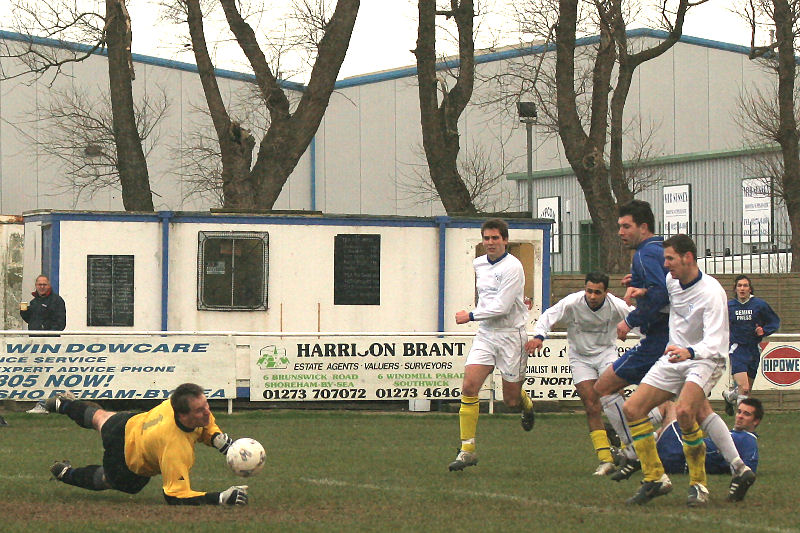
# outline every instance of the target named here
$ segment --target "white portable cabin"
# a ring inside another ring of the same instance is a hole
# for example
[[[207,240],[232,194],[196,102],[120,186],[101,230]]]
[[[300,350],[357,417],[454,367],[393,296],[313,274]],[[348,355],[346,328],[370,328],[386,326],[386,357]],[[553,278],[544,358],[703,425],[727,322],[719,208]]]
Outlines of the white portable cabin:
[[[24,213],[25,238],[23,287],[32,287],[34,278],[41,273],[49,275],[54,290],[66,300],[68,330],[165,331],[321,332],[440,331],[452,330],[454,312],[475,306],[473,262],[481,240],[482,218],[343,216],[309,213],[241,214],[194,212],[125,213],[48,210]],[[510,252],[520,257],[526,270],[526,295],[533,300],[533,318],[549,305],[550,219],[510,218]]]

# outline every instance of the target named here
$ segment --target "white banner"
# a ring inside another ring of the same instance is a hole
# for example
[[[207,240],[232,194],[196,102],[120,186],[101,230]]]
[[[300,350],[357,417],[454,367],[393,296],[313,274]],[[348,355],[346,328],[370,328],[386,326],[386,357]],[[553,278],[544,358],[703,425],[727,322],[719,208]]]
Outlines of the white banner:
[[[742,179],[742,221],[743,243],[747,244],[752,243],[771,242],[772,214],[772,193],[770,185],[763,179]]]
[[[561,209],[561,199],[558,195],[553,197],[537,198],[537,213],[539,218],[546,218],[555,219],[552,226],[551,253],[560,253],[560,231]]]
[[[355,337],[265,339],[264,343],[251,345],[250,401],[374,400],[379,399],[450,399],[459,397],[465,359],[471,345],[471,337],[411,338],[388,339]]]
[[[318,338],[265,339],[263,345],[251,345],[250,401],[292,401],[410,399],[459,399],[464,366],[472,341],[472,337],[406,338],[381,339],[354,337]],[[525,388],[532,398],[550,400],[577,398],[572,382],[565,339],[547,339],[539,352],[528,357]],[[502,382],[498,375],[484,385],[481,397],[502,399]],[[634,340],[619,345],[619,353],[636,344]]]
[[[46,398],[58,392],[71,391],[80,399],[166,399],[174,388],[185,382],[193,382],[205,388],[210,399],[236,398],[236,383],[233,341],[226,337],[199,336],[185,337],[122,337],[110,336],[82,337],[63,336],[59,337],[8,337],[3,340],[3,351],[0,355],[0,399],[27,401]]]
[[[679,233],[688,234],[691,215],[691,190],[689,184],[681,184],[683,185],[663,186],[663,217],[664,225],[663,236],[669,236],[674,235]]]
[[[211,399],[236,398],[236,381],[250,382],[250,401],[459,399],[464,366],[472,341],[471,335],[405,337],[349,336],[323,336],[296,337],[174,336],[127,337],[107,336],[17,337],[4,339],[0,356],[0,399],[30,401],[46,398],[57,392],[68,390],[85,399],[165,399],[178,384],[189,382],[201,384]],[[535,400],[577,399],[569,367],[566,338],[552,338],[545,341],[542,350],[528,357],[524,388]],[[776,342],[762,343],[762,359],[754,385],[755,397],[759,390],[800,390],[800,342]],[[502,400],[502,381],[494,375],[484,385],[481,397]],[[718,400],[730,381],[729,367],[712,392],[712,399]],[[235,363],[234,345],[243,347],[241,366]],[[637,341],[630,340],[617,346],[620,354]],[[236,375],[236,367],[248,371],[246,359],[250,359],[249,375]]]

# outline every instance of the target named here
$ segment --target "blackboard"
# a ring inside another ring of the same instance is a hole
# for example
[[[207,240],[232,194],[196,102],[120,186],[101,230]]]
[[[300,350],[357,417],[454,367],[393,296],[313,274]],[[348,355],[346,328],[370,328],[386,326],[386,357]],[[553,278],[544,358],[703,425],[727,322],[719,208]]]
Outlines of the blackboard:
[[[334,305],[380,305],[380,234],[339,234],[335,236],[334,263]]]
[[[134,255],[87,255],[87,326],[134,326]]]

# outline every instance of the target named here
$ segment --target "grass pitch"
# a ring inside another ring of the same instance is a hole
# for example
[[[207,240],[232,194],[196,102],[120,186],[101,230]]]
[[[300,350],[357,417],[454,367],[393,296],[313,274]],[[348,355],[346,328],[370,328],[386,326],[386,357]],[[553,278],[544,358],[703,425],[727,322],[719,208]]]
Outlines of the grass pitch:
[[[165,505],[158,476],[135,497],[114,491],[90,492],[48,480],[52,460],[69,459],[75,465],[96,464],[102,456],[98,433],[79,428],[65,416],[4,413],[12,426],[0,428],[0,531],[121,531],[212,531],[504,531],[520,528],[536,531],[643,531],[654,528],[665,530],[781,532],[800,531],[800,516],[797,512],[800,453],[797,438],[800,413],[768,414],[760,429],[760,462],[757,481],[743,503],[732,504],[725,502],[729,476],[709,476],[711,503],[704,509],[688,509],[685,504],[688,479],[685,475],[672,476],[675,490],[643,507],[628,508],[623,502],[637,490],[640,474],[621,484],[592,475],[596,462],[582,414],[539,414],[532,433],[522,432],[518,415],[481,415],[478,431],[479,464],[462,472],[448,472],[447,465],[455,456],[458,443],[458,415],[434,413],[390,414],[358,411],[253,411],[217,416],[220,426],[234,437],[251,436],[264,444],[268,455],[267,467],[257,476],[246,480],[231,475],[220,453],[200,445],[191,481],[195,490],[222,490],[233,484],[249,484],[250,504],[246,507],[173,507]]]

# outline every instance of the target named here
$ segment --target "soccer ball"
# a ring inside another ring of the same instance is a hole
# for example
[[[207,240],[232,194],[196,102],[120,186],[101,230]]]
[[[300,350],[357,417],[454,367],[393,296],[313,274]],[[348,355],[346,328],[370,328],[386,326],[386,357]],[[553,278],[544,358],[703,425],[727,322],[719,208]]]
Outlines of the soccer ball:
[[[234,441],[229,448],[226,454],[226,460],[228,465],[235,475],[242,477],[249,477],[254,475],[260,471],[264,466],[266,455],[264,448],[259,442],[251,438],[241,438]]]

